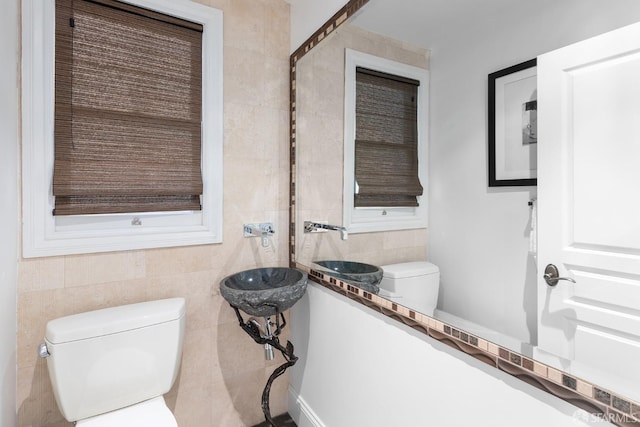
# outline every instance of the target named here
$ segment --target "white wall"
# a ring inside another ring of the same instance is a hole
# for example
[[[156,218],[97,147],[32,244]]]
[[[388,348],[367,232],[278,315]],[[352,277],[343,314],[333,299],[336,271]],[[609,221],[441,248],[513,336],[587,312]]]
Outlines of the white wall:
[[[430,184],[429,259],[440,267],[442,273],[440,305],[444,310],[526,341],[536,336],[536,267],[528,252],[529,245],[528,232],[530,213],[527,201],[536,195],[535,187],[488,189],[487,179],[487,74],[535,57],[540,54],[615,28],[640,20],[640,3],[635,0],[619,0],[603,2],[599,0],[541,0],[528,3],[516,16],[500,15],[494,23],[481,24],[456,33],[431,50]]]
[[[284,0],[291,4],[290,11],[290,26],[291,30],[290,34],[291,52],[295,51],[296,49],[334,14],[347,3],[347,0]]]
[[[16,425],[16,309],[17,265],[18,195],[17,171],[18,157],[18,52],[18,0],[5,0],[3,4],[2,12],[0,16],[0,96],[0,276],[0,425],[8,427]]]
[[[495,427],[579,426],[590,425],[585,421],[597,422],[585,412],[570,404],[447,346],[330,290],[311,283],[306,294],[293,308],[291,315],[291,340],[300,359],[291,369],[289,411],[300,427],[316,426],[339,427],[364,426],[370,427],[413,426],[453,427],[475,425],[490,425]],[[609,423],[596,423],[603,427]]]

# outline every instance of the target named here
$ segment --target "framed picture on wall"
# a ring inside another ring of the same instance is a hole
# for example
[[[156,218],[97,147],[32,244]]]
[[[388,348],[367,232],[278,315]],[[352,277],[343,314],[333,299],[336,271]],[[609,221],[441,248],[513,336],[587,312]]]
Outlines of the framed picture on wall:
[[[488,143],[489,187],[518,186],[535,186],[537,182],[537,87],[536,58],[507,68],[488,75]]]

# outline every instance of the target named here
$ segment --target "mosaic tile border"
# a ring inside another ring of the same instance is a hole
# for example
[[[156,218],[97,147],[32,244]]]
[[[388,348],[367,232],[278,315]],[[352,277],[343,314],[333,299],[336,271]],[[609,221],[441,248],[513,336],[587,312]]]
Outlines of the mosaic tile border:
[[[640,427],[640,404],[592,383],[539,362],[448,324],[393,302],[301,264],[294,266],[307,272],[311,280],[325,287],[359,302],[415,329],[453,348],[461,351],[487,364],[511,375],[531,385],[556,396],[590,413],[594,416],[622,427]]]

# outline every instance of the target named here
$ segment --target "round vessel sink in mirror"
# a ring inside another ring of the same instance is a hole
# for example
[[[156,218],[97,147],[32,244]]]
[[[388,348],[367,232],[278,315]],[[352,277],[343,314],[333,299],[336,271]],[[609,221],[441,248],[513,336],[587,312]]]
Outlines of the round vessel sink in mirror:
[[[349,261],[330,260],[314,261],[314,263],[323,271],[332,276],[372,293],[377,294],[379,290],[379,284],[383,276],[383,270],[377,266],[365,263]]]

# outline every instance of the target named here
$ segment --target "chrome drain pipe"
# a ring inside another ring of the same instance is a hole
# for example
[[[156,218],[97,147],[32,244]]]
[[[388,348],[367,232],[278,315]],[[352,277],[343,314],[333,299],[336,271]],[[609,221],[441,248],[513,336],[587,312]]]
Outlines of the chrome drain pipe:
[[[260,334],[260,337],[266,340],[273,340],[272,324],[270,321],[270,317],[264,317],[264,329],[258,320],[254,318],[250,318],[247,322],[253,324]],[[270,343],[266,342],[264,344],[264,350],[265,360],[273,360],[275,356],[274,357],[274,352],[273,347]]]
[[[270,317],[265,317],[265,335],[262,337],[270,341],[273,337],[271,327],[272,325],[270,321]],[[274,360],[274,353],[273,346],[269,343],[265,343],[264,348],[265,360]]]

